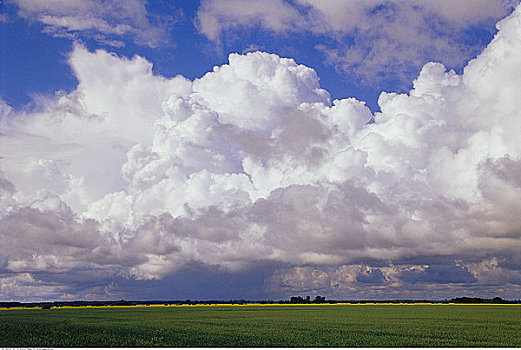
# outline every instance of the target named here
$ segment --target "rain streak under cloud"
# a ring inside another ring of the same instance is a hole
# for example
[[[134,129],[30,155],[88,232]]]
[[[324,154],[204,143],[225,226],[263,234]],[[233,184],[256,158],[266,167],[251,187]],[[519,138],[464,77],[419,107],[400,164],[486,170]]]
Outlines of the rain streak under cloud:
[[[181,284],[190,285],[201,299],[219,295],[203,286],[226,290],[227,281],[233,280],[244,297],[275,297],[314,292],[332,298],[447,298],[468,294],[490,297],[519,298],[521,287],[521,89],[521,6],[497,24],[498,32],[490,44],[458,74],[439,63],[425,63],[408,94],[382,92],[378,100],[380,112],[373,113],[363,102],[353,98],[334,100],[321,88],[316,70],[289,59],[263,52],[229,55],[228,62],[193,80],[179,76],[170,79],[154,73],[150,61],[137,55],[129,59],[101,49],[92,51],[77,42],[67,60],[78,82],[73,92],[58,92],[55,98],[42,98],[34,110],[14,109],[0,99],[0,298],[21,300],[144,297],[131,293],[155,285],[177,291]],[[179,289],[171,298],[188,296],[187,291]]]

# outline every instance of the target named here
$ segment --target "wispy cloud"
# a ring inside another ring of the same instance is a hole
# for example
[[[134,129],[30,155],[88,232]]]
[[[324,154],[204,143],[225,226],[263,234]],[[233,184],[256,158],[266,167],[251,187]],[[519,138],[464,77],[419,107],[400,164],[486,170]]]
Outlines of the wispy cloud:
[[[259,3],[241,0],[203,0],[197,16],[199,31],[211,40],[218,41],[224,35],[245,27],[260,27],[283,36],[299,32],[303,32],[330,37],[327,43],[319,43],[315,48],[324,54],[326,61],[352,78],[357,77],[366,84],[378,86],[387,81],[400,81],[405,84],[416,75],[424,63],[431,61],[439,61],[450,67],[458,67],[479,53],[481,43],[476,44],[468,41],[464,30],[487,22],[491,30],[494,22],[508,13],[516,2],[500,0],[490,1],[486,0],[472,1],[468,0],[427,2],[423,1],[357,1],[275,0]]]
[[[154,18],[147,12],[145,0],[130,0],[126,1],[112,0],[50,0],[14,0],[19,9],[17,14],[26,19],[41,22],[44,26],[44,32],[59,37],[71,37],[75,38],[82,35],[89,35],[102,43],[114,46],[121,46],[122,41],[116,39],[125,36],[131,37],[137,44],[155,47],[166,40],[166,22]]]
[[[292,31],[296,23],[303,25],[302,19],[300,14],[292,5],[280,0],[255,0],[251,1],[239,0],[227,0],[223,1],[202,1],[197,16],[197,23],[199,30],[211,40],[219,40],[223,31],[225,30],[258,25],[279,32],[285,32]]]

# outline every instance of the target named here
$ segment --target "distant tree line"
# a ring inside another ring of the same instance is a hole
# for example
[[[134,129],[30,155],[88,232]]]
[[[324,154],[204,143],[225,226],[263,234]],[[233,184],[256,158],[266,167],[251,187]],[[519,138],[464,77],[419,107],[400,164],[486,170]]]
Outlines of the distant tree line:
[[[321,304],[326,303],[330,304],[343,303],[350,303],[357,304],[372,303],[376,304],[381,303],[436,303],[445,304],[449,303],[488,304],[521,304],[521,300],[505,300],[499,297],[489,299],[473,297],[459,297],[448,300],[441,301],[437,300],[414,300],[406,299],[400,300],[396,299],[390,300],[326,300],[325,296],[317,296],[312,300],[309,295],[304,298],[300,296],[293,296],[288,300],[265,300],[255,301],[243,299],[217,300],[155,300],[141,301],[137,300],[133,301],[122,300],[112,301],[65,301],[43,302],[26,303],[18,302],[0,302],[0,308],[27,307],[39,307],[43,309],[49,309],[52,307],[62,307],[66,306],[70,307],[123,306],[150,305],[213,305],[218,304],[241,305],[253,303],[258,304]]]

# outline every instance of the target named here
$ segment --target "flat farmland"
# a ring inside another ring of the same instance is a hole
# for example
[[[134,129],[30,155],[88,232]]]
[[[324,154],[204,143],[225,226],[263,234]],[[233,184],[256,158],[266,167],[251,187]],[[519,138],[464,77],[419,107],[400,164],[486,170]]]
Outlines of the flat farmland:
[[[285,305],[212,306],[63,308],[42,309],[0,310],[0,347],[6,347],[170,347],[517,347],[521,346],[521,305],[299,305],[291,306]]]

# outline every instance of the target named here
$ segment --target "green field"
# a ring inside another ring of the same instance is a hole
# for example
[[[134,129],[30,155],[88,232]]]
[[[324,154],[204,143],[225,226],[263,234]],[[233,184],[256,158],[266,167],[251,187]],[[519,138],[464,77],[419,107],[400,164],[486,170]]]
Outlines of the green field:
[[[150,307],[11,310],[0,311],[0,347],[141,347],[158,346],[181,347],[409,347],[521,347],[521,306],[494,305],[306,305],[302,306],[235,306],[191,307]]]

